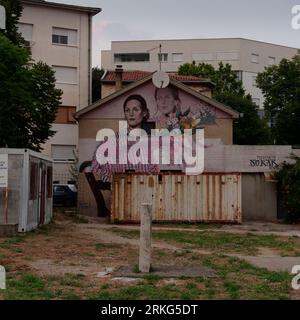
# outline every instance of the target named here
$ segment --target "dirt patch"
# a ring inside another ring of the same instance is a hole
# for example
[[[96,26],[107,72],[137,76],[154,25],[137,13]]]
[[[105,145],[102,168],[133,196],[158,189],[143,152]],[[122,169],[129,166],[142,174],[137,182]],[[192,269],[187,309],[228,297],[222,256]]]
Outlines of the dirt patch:
[[[87,263],[72,265],[67,261],[59,262],[54,262],[53,260],[45,259],[41,259],[29,263],[29,267],[34,270],[39,274],[43,276],[47,275],[51,275],[62,276],[66,274],[82,274],[86,276],[92,275],[96,276],[100,266],[96,263]]]
[[[259,251],[258,256],[267,256],[265,257],[279,256],[278,251],[279,250],[276,250],[264,247],[259,247],[258,250]]]
[[[94,278],[98,272],[107,267],[116,266],[121,265],[122,261],[130,261],[134,254],[131,245],[120,241],[110,246],[106,244],[112,243],[108,236],[108,233],[102,233],[89,227],[90,225],[85,223],[81,224],[75,223],[72,218],[58,214],[52,224],[47,229],[40,233],[26,234],[21,242],[6,245],[4,248],[0,248],[0,264],[5,265],[10,271],[19,272],[23,270],[31,271],[41,276],[53,275],[62,276],[65,274],[81,274]]]
[[[275,298],[286,297],[290,281],[287,275],[275,274],[274,276],[266,270],[260,271],[240,260],[236,261],[237,253],[231,257],[223,252],[213,252],[207,247],[191,246],[188,242],[176,243],[166,239],[154,239],[152,253],[154,270],[160,266],[168,266],[158,274],[148,274],[136,280],[136,273],[133,278],[129,268],[122,276],[114,271],[126,266],[134,266],[138,264],[139,244],[138,237],[132,238],[123,236],[110,230],[114,228],[138,230],[138,226],[113,226],[102,219],[81,217],[57,213],[53,223],[36,231],[12,238],[0,239],[0,265],[6,266],[8,278],[8,290],[0,293],[0,299],[137,299],[194,299],[263,298]],[[258,257],[281,258],[276,251],[261,246]],[[291,292],[291,297],[297,299],[297,293]],[[196,276],[192,279],[184,279],[175,277],[185,277]],[[244,255],[242,259],[249,261],[251,257]],[[213,272],[216,277],[209,277]],[[181,228],[188,233],[189,229]],[[251,264],[256,265],[254,259]],[[222,253],[223,257],[217,256]]]
[[[236,255],[236,257],[238,257],[260,268],[265,268],[270,271],[291,272],[292,268],[296,265],[300,265],[300,257],[291,257],[269,256],[250,256]]]

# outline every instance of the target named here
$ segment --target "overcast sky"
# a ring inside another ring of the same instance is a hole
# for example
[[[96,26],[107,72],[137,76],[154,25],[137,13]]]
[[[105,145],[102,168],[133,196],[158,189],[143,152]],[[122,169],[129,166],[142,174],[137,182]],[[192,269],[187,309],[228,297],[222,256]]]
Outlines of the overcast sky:
[[[181,0],[51,0],[55,2],[66,3],[103,8],[102,12],[94,17],[93,28],[93,66],[101,66],[101,50],[110,48],[111,40],[167,39],[190,38],[231,37],[242,37],[300,48],[300,30],[294,30],[291,26],[291,20],[293,16],[291,11],[293,6],[300,5],[300,0]]]

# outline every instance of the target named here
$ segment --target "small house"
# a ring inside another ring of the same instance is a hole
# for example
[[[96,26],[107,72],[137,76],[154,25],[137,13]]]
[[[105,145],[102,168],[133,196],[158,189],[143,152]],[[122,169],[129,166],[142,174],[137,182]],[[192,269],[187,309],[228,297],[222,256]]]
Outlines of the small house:
[[[93,216],[108,216],[113,220],[132,222],[139,222],[141,203],[147,201],[152,203],[153,221],[199,221],[241,223],[243,219],[275,220],[277,216],[277,204],[276,185],[269,176],[279,163],[287,159],[292,151],[291,146],[245,146],[233,145],[233,123],[239,116],[238,112],[212,98],[213,83],[207,79],[169,74],[170,81],[167,88],[178,101],[180,114],[185,114],[191,110],[199,115],[200,123],[204,131],[204,172],[198,175],[187,175],[171,166],[160,166],[157,173],[140,172],[136,169],[115,173],[110,181],[103,181],[93,169],[92,163],[99,142],[96,141],[97,133],[104,128],[118,133],[120,121],[126,119],[124,114],[126,102],[132,96],[143,96],[149,112],[146,123],[148,128],[169,128],[170,120],[161,109],[164,105],[157,100],[171,98],[166,96],[158,96],[158,89],[153,83],[153,73],[126,71],[118,68],[114,71],[108,71],[103,75],[102,99],[77,112],[75,116],[79,124],[79,160],[80,170],[78,190],[78,206],[81,213]]]

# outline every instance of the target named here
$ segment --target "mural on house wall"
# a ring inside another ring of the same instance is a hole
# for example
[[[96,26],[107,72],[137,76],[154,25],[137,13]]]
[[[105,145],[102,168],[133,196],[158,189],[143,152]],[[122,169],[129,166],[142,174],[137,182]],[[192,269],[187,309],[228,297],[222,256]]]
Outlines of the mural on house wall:
[[[102,211],[101,215],[106,215],[110,212],[105,206],[105,202],[100,190],[109,190],[113,173],[123,173],[132,171],[137,172],[150,173],[158,173],[163,166],[163,170],[173,170],[182,171],[185,164],[174,164],[174,156],[177,152],[175,144],[171,137],[170,148],[170,161],[169,165],[152,164],[151,153],[143,154],[143,148],[137,149],[132,148],[136,143],[136,141],[131,141],[127,143],[127,150],[133,149],[138,157],[148,161],[142,161],[142,163],[134,164],[126,157],[131,153],[120,152],[120,141],[134,129],[144,129],[148,136],[145,143],[149,146],[151,140],[149,136],[152,129],[167,129],[170,133],[173,129],[178,135],[182,135],[185,129],[191,129],[193,130],[207,126],[216,124],[217,113],[220,117],[229,116],[204,102],[171,85],[165,88],[158,89],[153,86],[151,82],[131,92],[129,92],[92,111],[88,115],[89,119],[105,119],[126,120],[127,126],[125,133],[121,130],[114,130],[116,136],[116,140],[113,144],[112,149],[115,148],[116,160],[116,164],[107,163],[100,165],[96,154],[104,151],[101,148],[106,141],[89,141],[89,147],[84,147],[88,152],[84,152],[85,156],[89,153],[89,158],[82,159],[80,168],[80,172],[85,174],[97,203],[98,209]],[[125,155],[126,159],[121,159]],[[161,147],[161,141],[159,147]]]
[[[156,128],[166,128],[171,131],[171,130],[179,128],[182,132],[184,129],[197,128],[200,126],[207,125],[215,123],[216,115],[216,111],[207,105],[201,104],[192,107],[188,105],[182,105],[178,89],[175,87],[170,86],[162,89],[156,88],[154,93],[156,104],[156,112],[153,118],[155,119]]]

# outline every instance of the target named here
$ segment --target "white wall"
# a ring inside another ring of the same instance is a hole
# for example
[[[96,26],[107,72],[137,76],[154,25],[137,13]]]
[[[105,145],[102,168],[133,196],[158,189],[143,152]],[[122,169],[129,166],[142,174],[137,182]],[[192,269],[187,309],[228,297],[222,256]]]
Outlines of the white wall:
[[[53,124],[51,130],[56,131],[56,133],[53,137],[49,139],[47,144],[44,147],[43,153],[51,157],[51,146],[52,144],[57,145],[78,145],[78,125],[76,124]]]
[[[112,41],[110,50],[101,51],[101,61],[103,69],[115,69],[115,64],[122,64],[124,70],[137,70],[154,71],[159,69],[158,55],[159,51],[159,45],[162,45],[161,53],[168,53],[168,62],[164,62],[160,65],[163,71],[176,72],[181,64],[194,61],[195,55],[201,58],[206,58],[207,60],[199,59],[196,63],[201,62],[208,63],[216,67],[222,58],[223,63],[228,63],[232,65],[232,69],[236,71],[242,71],[243,76],[242,79],[246,92],[251,94],[253,98],[261,100],[259,106],[263,107],[264,98],[260,90],[253,86],[253,75],[263,71],[265,66],[269,66],[270,61],[269,57],[274,57],[276,65],[284,58],[290,59],[297,53],[297,49],[283,46],[245,39],[234,38],[230,39],[196,39],[174,40],[125,41]],[[150,56],[150,62],[132,62],[114,63],[114,53],[125,53],[146,52],[149,50]],[[183,62],[172,62],[172,53],[183,53]],[[259,58],[259,63],[250,62],[252,53],[258,54]]]
[[[61,82],[57,82],[56,86],[63,91],[62,100],[62,105],[67,106],[75,106],[79,110],[87,106],[90,102],[90,77],[91,63],[90,58],[89,13],[59,8],[25,4],[22,15],[20,19],[20,23],[27,23],[33,25],[32,32],[31,47],[33,60],[36,62],[41,60],[51,66],[71,67],[77,70],[75,83],[71,84]],[[43,153],[47,155],[51,156],[51,144],[62,145],[78,145],[78,124],[53,124],[53,130],[57,131],[54,137],[50,138],[43,147]],[[68,45],[52,44],[52,35],[53,27],[71,29],[77,31],[77,45]],[[62,164],[54,163],[54,171],[61,172],[66,171],[66,164]]]
[[[124,69],[133,69],[149,71],[158,70],[159,66],[158,57],[160,43],[162,46],[161,53],[168,53],[168,62],[162,63],[162,70],[167,71],[177,71],[178,67],[185,62],[192,62],[192,54],[201,53],[217,52],[221,53],[226,52],[233,52],[231,51],[239,52],[240,48],[240,43],[239,39],[219,39],[218,41],[214,39],[187,39],[185,40],[161,40],[139,41],[113,41],[111,45],[111,51],[105,51],[101,54],[103,58],[102,65],[105,69],[114,69],[115,66],[113,58],[113,53],[121,53],[150,52],[150,62],[138,62],[122,63]],[[183,62],[172,62],[172,53],[183,53]],[[230,62],[232,62],[234,69],[239,70],[240,67],[238,59]],[[218,61],[210,61],[217,67]],[[109,52],[111,53],[111,59],[108,58]]]
[[[76,105],[78,109],[82,108],[88,105],[89,99],[89,83],[88,72],[90,68],[89,61],[89,23],[88,14],[80,12],[42,6],[43,7],[28,5],[24,5],[23,13],[20,19],[20,23],[28,23],[33,24],[32,43],[32,56],[34,61],[42,60],[51,66],[58,66],[73,67],[77,68],[78,78],[77,85],[62,85],[58,82],[57,86],[65,91],[63,97],[62,105]],[[78,46],[71,46],[52,44],[52,28],[55,27],[77,30]]]

